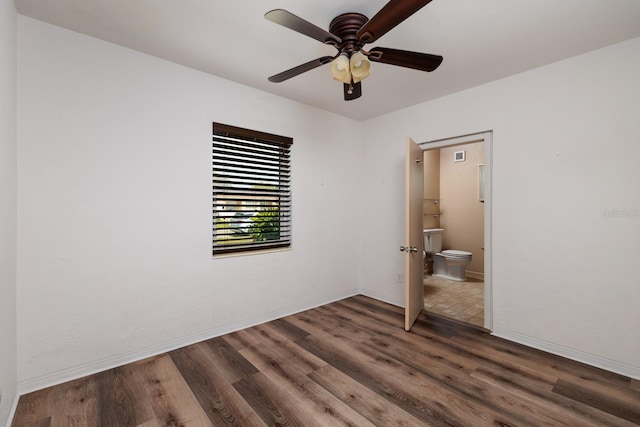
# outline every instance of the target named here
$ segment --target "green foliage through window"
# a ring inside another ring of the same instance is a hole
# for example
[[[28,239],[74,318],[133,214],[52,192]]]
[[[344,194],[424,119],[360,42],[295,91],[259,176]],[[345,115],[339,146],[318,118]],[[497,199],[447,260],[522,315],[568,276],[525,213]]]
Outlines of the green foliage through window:
[[[249,233],[256,242],[272,240],[279,240],[280,220],[279,210],[276,206],[275,208],[268,208],[259,212],[256,216],[252,217],[252,223],[249,227]]]

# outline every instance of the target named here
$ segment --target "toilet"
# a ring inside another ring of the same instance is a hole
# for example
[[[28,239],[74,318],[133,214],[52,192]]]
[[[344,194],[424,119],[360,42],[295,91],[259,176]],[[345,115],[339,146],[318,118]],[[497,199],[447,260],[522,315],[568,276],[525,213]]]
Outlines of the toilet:
[[[444,278],[449,280],[460,281],[466,281],[466,268],[470,263],[472,259],[472,253],[459,250],[442,250],[442,235],[445,229],[439,228],[424,229],[423,232],[425,252],[431,256],[433,260],[433,276]]]

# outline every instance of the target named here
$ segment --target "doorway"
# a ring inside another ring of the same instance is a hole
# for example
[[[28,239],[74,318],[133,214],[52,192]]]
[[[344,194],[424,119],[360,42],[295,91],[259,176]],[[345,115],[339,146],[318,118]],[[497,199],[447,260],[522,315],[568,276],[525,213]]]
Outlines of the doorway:
[[[471,262],[464,268],[466,274],[463,280],[443,274],[441,256],[438,270],[434,276],[433,257],[429,256],[425,266],[423,306],[425,311],[441,315],[490,330],[492,326],[491,247],[491,207],[492,133],[490,131],[426,142],[418,144],[425,154],[425,181],[423,207],[424,229],[444,229],[442,249],[454,249],[472,253]],[[434,165],[438,161],[438,177],[430,182],[428,174],[434,175],[428,164]],[[439,169],[442,164],[443,172]]]

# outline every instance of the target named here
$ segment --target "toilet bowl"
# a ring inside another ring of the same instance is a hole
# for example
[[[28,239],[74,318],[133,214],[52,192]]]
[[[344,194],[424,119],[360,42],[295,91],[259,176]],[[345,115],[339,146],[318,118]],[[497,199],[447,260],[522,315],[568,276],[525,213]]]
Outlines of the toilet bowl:
[[[471,263],[472,257],[472,253],[458,250],[443,250],[445,251],[433,254],[433,276],[439,277],[456,281],[466,281],[466,267]]]
[[[442,251],[442,234],[444,229],[438,228],[433,229],[424,229],[423,232],[425,252],[431,256],[433,260],[433,276],[439,277],[451,280],[462,281],[466,281],[466,268],[470,263],[472,259],[472,253],[458,250],[446,250]]]

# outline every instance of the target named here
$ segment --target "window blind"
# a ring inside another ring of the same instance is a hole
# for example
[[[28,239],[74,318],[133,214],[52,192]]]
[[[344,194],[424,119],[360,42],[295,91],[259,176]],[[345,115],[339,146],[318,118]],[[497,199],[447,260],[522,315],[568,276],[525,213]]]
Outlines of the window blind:
[[[212,164],[213,188],[213,255],[289,247],[291,243],[291,202],[290,149],[293,142],[292,138],[260,132],[213,122]]]

